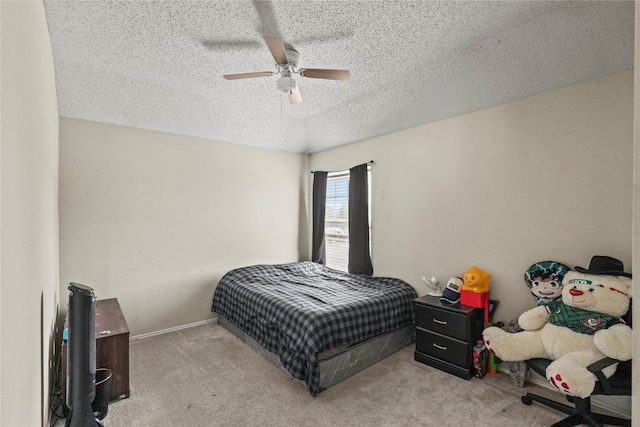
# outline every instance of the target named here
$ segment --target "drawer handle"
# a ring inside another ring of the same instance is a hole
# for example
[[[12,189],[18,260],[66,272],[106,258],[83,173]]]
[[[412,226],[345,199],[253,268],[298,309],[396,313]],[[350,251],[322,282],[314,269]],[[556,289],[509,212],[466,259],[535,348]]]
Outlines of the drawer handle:
[[[443,325],[447,325],[447,322],[445,321],[440,320],[433,318],[433,322]]]
[[[433,346],[441,350],[447,351],[447,347],[438,345],[439,344],[433,343],[432,344]]]

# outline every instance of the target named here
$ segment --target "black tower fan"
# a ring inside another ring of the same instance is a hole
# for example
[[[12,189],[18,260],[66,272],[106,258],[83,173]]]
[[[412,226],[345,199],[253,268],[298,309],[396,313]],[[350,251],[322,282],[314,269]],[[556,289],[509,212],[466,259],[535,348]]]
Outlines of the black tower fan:
[[[92,409],[92,403],[95,393],[96,353],[95,322],[95,297],[92,288],[78,283],[70,283],[69,287],[68,320],[67,390],[66,401],[69,412],[66,420],[65,427],[83,427],[104,426],[96,417]]]

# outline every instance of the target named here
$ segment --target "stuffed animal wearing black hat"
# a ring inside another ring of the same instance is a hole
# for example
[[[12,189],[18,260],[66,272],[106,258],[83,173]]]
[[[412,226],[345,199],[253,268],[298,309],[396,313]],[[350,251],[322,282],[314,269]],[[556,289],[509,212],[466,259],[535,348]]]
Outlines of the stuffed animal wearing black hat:
[[[585,398],[593,392],[597,378],[586,368],[592,363],[605,357],[609,357],[619,360],[630,360],[632,356],[632,329],[620,318],[628,312],[632,290],[631,274],[624,272],[623,263],[617,259],[605,256],[593,256],[588,269],[580,267],[566,273],[563,280],[562,300],[539,306],[525,312],[517,320],[524,332],[508,333],[497,327],[490,327],[484,330],[483,336],[487,346],[503,361],[518,361],[533,358],[545,358],[553,360],[546,370],[546,378],[563,394]],[[618,365],[612,365],[602,370],[606,377],[612,376]]]

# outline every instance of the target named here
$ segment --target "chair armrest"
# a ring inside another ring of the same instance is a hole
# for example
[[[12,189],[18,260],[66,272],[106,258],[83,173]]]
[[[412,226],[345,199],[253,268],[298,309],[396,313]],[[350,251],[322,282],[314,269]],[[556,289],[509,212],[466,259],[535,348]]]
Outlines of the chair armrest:
[[[605,368],[612,365],[620,362],[619,360],[607,357],[606,357],[593,363],[586,368],[590,371],[595,374],[605,394],[611,394],[612,392],[611,386],[609,382],[602,371]]]

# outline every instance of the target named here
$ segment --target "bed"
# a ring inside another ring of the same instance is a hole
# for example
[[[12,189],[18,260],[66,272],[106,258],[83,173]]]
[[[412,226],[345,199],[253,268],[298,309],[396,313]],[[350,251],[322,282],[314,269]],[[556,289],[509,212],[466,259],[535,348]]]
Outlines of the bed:
[[[300,380],[313,396],[361,370],[413,343],[415,319],[413,301],[416,297],[415,289],[400,279],[347,274],[316,263],[306,261],[296,263],[272,265],[257,265],[235,269],[227,273],[218,284],[213,298],[212,311],[217,313],[219,323],[249,346],[296,379]]]

